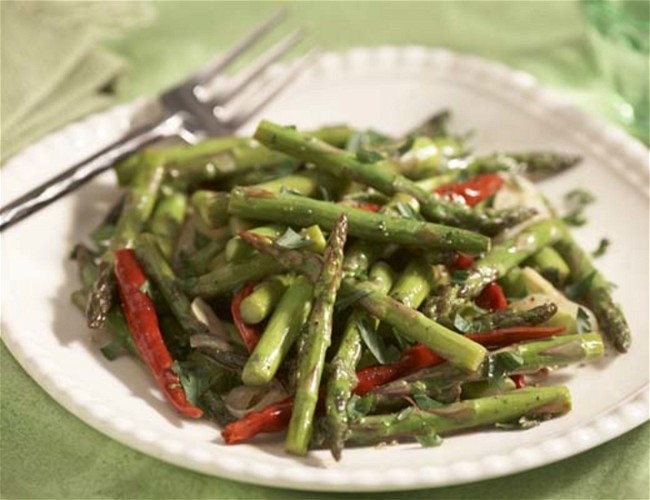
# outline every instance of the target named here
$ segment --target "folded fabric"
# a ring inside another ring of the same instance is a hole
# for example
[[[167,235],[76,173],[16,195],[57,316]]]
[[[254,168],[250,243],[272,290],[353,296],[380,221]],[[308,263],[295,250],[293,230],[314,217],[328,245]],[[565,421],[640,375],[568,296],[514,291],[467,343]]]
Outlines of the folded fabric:
[[[55,2],[43,1],[29,2],[3,1],[0,5],[2,10],[1,23],[2,50],[0,55],[2,67],[1,108],[2,112],[0,154],[0,162],[50,131],[93,111],[103,108],[112,102],[110,85],[126,67],[122,60],[98,46],[99,40],[121,36],[130,29],[147,24],[153,19],[153,6],[143,2]]]

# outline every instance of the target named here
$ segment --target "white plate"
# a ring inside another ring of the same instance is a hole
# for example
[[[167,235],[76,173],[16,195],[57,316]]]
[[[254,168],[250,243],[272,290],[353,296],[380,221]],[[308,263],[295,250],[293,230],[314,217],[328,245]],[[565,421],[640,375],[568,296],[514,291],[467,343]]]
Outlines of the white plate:
[[[569,384],[575,405],[572,413],[525,432],[482,432],[447,438],[440,448],[424,449],[411,445],[346,450],[342,461],[336,464],[326,451],[313,452],[305,460],[284,455],[280,442],[269,437],[251,445],[223,446],[218,429],[209,423],[182,421],[170,410],[141,366],[127,358],[108,363],[99,352],[97,339],[87,331],[80,315],[68,301],[77,284],[76,270],[67,257],[72,246],[97,225],[116,193],[112,174],[108,174],[2,234],[2,330],[6,344],[24,368],[56,400],[88,424],[128,446],[180,466],[232,479],[275,486],[319,490],[392,490],[440,486],[510,474],[566,458],[622,434],[648,419],[648,151],[617,129],[582,114],[536,84],[531,77],[494,63],[445,51],[413,47],[359,49],[340,55],[329,55],[264,112],[265,117],[307,128],[344,121],[359,127],[371,126],[392,133],[401,133],[442,107],[453,110],[455,129],[477,131],[474,142],[480,151],[551,148],[583,155],[582,165],[543,184],[543,190],[556,200],[571,187],[586,186],[598,196],[598,203],[589,208],[590,224],[577,235],[586,248],[595,248],[600,237],[608,236],[614,244],[598,264],[617,285],[616,298],[622,302],[634,335],[633,349],[623,357],[612,354],[598,364],[554,374],[556,382]],[[126,127],[134,105],[114,109],[53,134],[16,157],[2,172],[2,203],[116,135]]]

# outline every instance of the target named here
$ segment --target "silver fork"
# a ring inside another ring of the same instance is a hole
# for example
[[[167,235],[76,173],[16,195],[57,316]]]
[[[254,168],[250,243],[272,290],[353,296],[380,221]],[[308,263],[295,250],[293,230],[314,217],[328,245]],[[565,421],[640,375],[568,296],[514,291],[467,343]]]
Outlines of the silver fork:
[[[225,69],[286,17],[286,10],[281,10],[250,32],[217,58],[183,81],[160,95],[154,101],[161,111],[156,118],[134,128],[113,143],[28,192],[0,209],[0,231],[25,218],[87,182],[94,177],[110,168],[115,162],[138,149],[162,138],[177,136],[188,142],[195,142],[205,136],[231,135],[274,97],[312,61],[316,53],[314,48],[294,61],[286,72],[275,78],[247,101],[247,106],[234,110],[228,110],[226,105],[253,83],[274,62],[283,56],[303,38],[302,30],[294,31],[282,39],[242,70],[226,81],[226,85],[215,93],[213,89],[221,73]]]

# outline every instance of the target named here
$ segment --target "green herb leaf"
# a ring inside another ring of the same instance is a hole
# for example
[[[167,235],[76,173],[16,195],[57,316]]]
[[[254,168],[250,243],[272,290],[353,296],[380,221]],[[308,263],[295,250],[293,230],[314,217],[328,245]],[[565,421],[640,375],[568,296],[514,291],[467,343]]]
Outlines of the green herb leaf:
[[[582,307],[578,307],[576,316],[577,330],[579,334],[587,333],[592,331],[592,327],[589,315],[587,313]]]
[[[414,411],[418,411],[411,406],[409,406],[395,415],[395,421],[401,421],[409,417]]]
[[[460,312],[457,312],[454,318],[454,326],[459,332],[463,333],[467,333],[471,331],[474,327],[473,322],[464,317]]]
[[[562,217],[562,220],[568,225],[575,227],[580,227],[586,224],[587,222],[586,216],[584,214],[582,209],[572,211],[568,214]]]
[[[507,375],[523,365],[524,361],[520,355],[510,352],[498,352],[488,357],[488,370],[487,377],[488,381],[493,381]]]
[[[389,363],[387,348],[385,342],[375,329],[369,326],[366,320],[363,319],[356,321],[355,325],[358,330],[363,341],[370,351],[380,364],[385,364]]]
[[[104,248],[108,247],[108,246],[117,226],[113,224],[107,224],[101,226],[91,233],[90,237],[97,246],[99,248]]]
[[[373,292],[369,290],[356,290],[350,294],[344,295],[339,295],[335,304],[335,308],[338,313],[344,310],[357,302]]]
[[[401,355],[401,351],[394,345],[390,343],[386,351],[386,358],[388,363],[392,363],[396,362],[400,359]]]
[[[611,241],[610,240],[606,238],[602,238],[599,243],[597,249],[592,252],[592,255],[595,259],[604,255],[608,249],[611,243]]]
[[[274,244],[279,247],[285,249],[292,250],[304,248],[309,246],[312,244],[311,240],[299,234],[290,228],[288,228],[285,233],[275,240]]]
[[[374,130],[370,129],[365,131],[352,134],[347,143],[345,149],[348,151],[355,153],[362,149],[368,149],[381,144],[388,142],[389,138],[382,134]]]
[[[417,220],[424,220],[422,216],[410,205],[408,203],[399,202],[395,206],[400,215],[405,218]]]
[[[510,352],[505,352],[503,353],[498,353],[496,357],[498,360],[507,371],[510,372],[523,365],[524,361],[522,357],[518,354]]]
[[[400,145],[397,151],[400,156],[403,155],[412,149],[413,146],[415,141],[415,137],[411,136],[407,138],[407,140],[401,145]]]
[[[465,270],[456,270],[452,273],[451,278],[452,285],[453,284],[463,284],[468,278],[470,274],[469,271]]]
[[[366,416],[372,409],[372,402],[370,398],[364,398],[357,395],[353,395],[348,401],[346,407],[346,411],[349,419],[352,421],[358,420]]]
[[[200,395],[207,387],[202,381],[202,379],[193,372],[189,366],[185,366],[178,361],[174,361],[172,365],[172,370],[179,378],[186,396],[189,402],[195,405],[198,403],[198,399]]]
[[[590,192],[582,188],[576,188],[566,193],[564,197],[566,202],[574,205],[583,207],[596,201],[596,197]]]
[[[427,395],[422,389],[416,388],[412,395],[413,399],[419,408],[424,411],[444,406],[443,404]]]
[[[139,290],[147,295],[151,298],[153,299],[154,294],[152,285],[151,284],[149,280],[145,280],[139,288]]]
[[[546,267],[538,270],[543,277],[557,288],[560,284],[561,280],[559,270],[555,267]]]
[[[199,405],[202,395],[209,389],[224,392],[229,390],[240,382],[238,376],[227,372],[218,366],[207,356],[197,351],[193,351],[184,361],[175,361],[172,365],[172,370],[179,376],[181,384],[188,400],[195,405]]]
[[[596,275],[596,271],[592,271],[591,273],[584,277],[584,278],[569,286],[565,290],[565,294],[568,299],[575,301],[579,300],[587,294]]]
[[[222,427],[229,424],[237,419],[228,411],[222,396],[213,390],[207,390],[199,398],[199,406],[204,412],[204,417],[208,419],[216,421],[216,423]]]
[[[375,151],[363,149],[359,149],[356,153],[356,158],[359,162],[363,163],[368,164],[376,163],[384,159],[382,155]]]
[[[569,208],[568,214],[563,217],[564,222],[573,226],[581,226],[585,224],[587,220],[584,214],[584,208],[595,201],[594,195],[583,189],[574,189],[565,195],[565,201]]]
[[[320,186],[319,184],[318,189],[321,195],[322,200],[325,201],[330,201],[333,199],[331,194],[328,190],[328,189],[321,185]]]

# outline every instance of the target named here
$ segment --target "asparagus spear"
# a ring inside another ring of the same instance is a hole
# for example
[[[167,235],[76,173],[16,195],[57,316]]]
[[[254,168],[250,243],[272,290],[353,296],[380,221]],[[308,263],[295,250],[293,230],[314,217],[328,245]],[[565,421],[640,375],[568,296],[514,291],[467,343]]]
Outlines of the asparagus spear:
[[[470,399],[474,399],[506,393],[515,390],[517,387],[516,382],[509,377],[505,377],[492,381],[483,380],[463,383],[461,389],[461,397],[463,400]]]
[[[227,242],[225,249],[226,253],[226,257],[229,262],[237,263],[244,262],[253,255],[255,254],[255,250],[246,243],[237,235]],[[249,231],[256,234],[260,234],[274,238],[281,236],[286,230],[286,226],[279,224],[271,224],[269,225],[260,226],[250,229]]]
[[[461,393],[461,384],[454,381],[447,383],[436,380],[430,381],[425,380],[412,382],[401,381],[397,384],[391,384],[391,392],[373,392],[366,394],[358,399],[352,400],[353,408],[359,408],[365,414],[383,414],[397,411],[411,405],[414,397],[425,396],[441,404],[449,404],[459,400]],[[345,442],[347,431],[347,426],[343,438]]]
[[[182,275],[184,277],[190,275],[194,276],[204,274],[215,267],[214,261],[220,254],[223,255],[223,262],[226,263],[225,247],[227,243],[231,238],[231,234],[229,228],[221,228],[213,234],[213,238],[202,247],[189,255],[183,254],[181,258],[183,264],[182,266],[184,271]]]
[[[246,144],[250,140],[242,137],[218,137],[206,140],[194,145],[180,144],[159,148],[146,149],[136,153],[117,163],[115,167],[115,171],[117,175],[118,181],[121,186],[127,186],[132,182],[138,171],[144,165],[153,164],[180,163],[192,161],[198,158],[207,157],[221,153],[230,149],[238,145]]]
[[[295,279],[282,296],[265,329],[260,339],[248,360],[242,373],[242,381],[248,385],[265,385],[272,380],[289,350],[298,336],[311,310],[312,305],[313,285],[305,278],[301,276]]]
[[[244,137],[215,137],[190,145],[184,144],[144,150],[131,156],[117,164],[115,168],[120,185],[124,186],[129,184],[142,164],[153,162],[165,165],[171,178],[183,178],[198,182],[202,180],[211,180],[236,172],[244,172],[256,168],[271,167],[289,159],[283,155],[279,155],[260,147],[256,142]],[[338,147],[343,147],[353,132],[348,126],[330,126],[310,132],[313,136]]]
[[[530,226],[512,238],[495,245],[481,258],[476,261],[473,265],[461,278],[457,284],[453,284],[440,296],[433,297],[425,306],[425,310],[428,316],[435,318],[444,318],[448,320],[452,312],[466,300],[477,296],[486,285],[505,275],[508,271],[541,249],[556,242],[562,233],[558,220],[553,219],[541,221]]]
[[[109,359],[113,359],[122,349],[126,349],[129,353],[137,357],[139,356],[136,349],[123,313],[120,307],[113,307],[106,314],[105,328],[113,336],[113,341],[101,349],[105,356]],[[82,245],[76,245],[74,252],[74,258],[77,262],[83,289],[77,291],[72,294],[72,301],[81,311],[85,311],[89,291],[96,279],[97,275],[97,266],[94,261],[94,256],[88,248]]]
[[[363,417],[350,424],[349,440],[354,443],[366,445],[396,439],[411,439],[416,438],[425,439],[467,429],[509,423],[522,419],[544,419],[561,415],[569,411],[571,406],[570,394],[567,388],[563,386],[546,387],[521,389],[500,395],[463,401],[438,408],[433,408],[426,410],[408,409],[396,414]]]
[[[519,174],[533,181],[540,181],[557,174],[577,164],[581,160],[579,156],[554,152],[545,151],[539,152],[497,153],[484,156],[469,156],[451,159],[440,173],[445,176],[450,171],[456,174],[473,175],[494,172],[507,172]]]
[[[576,155],[551,152],[546,151],[544,152],[526,152],[499,154],[476,158],[468,167],[471,170],[487,171],[495,167],[500,164],[510,166],[508,170],[522,174],[534,181],[541,180],[554,175],[574,166],[581,161],[580,157]]]
[[[604,352],[604,346],[600,335],[596,333],[559,336],[545,340],[521,343],[490,352],[486,358],[476,370],[470,373],[462,371],[448,363],[426,368],[378,388],[375,392],[390,394],[395,383],[399,387],[402,382],[414,382],[420,380],[426,380],[430,383],[439,382],[462,382],[495,379],[505,375],[534,373],[545,367],[555,367],[584,362],[589,362],[601,357]]]
[[[416,258],[409,263],[393,287],[390,292],[390,296],[396,300],[414,309],[418,309],[424,300],[440,280],[440,270],[438,266],[431,265],[421,258]]]
[[[166,259],[171,259],[174,251],[177,239],[179,235],[184,218],[187,204],[187,196],[183,193],[163,186],[160,196],[149,222],[149,232],[157,237],[158,243],[162,252]]]
[[[105,320],[107,312],[111,309],[116,287],[113,271],[114,251],[121,248],[130,247],[153,211],[163,176],[163,169],[161,165],[153,163],[147,165],[143,165],[135,177],[125,199],[125,203],[110,243],[109,249],[102,255],[97,278],[90,292],[86,310],[87,323],[90,328],[95,329],[101,327]]]
[[[334,178],[328,174],[314,170],[309,170],[291,175],[256,184],[252,187],[275,193],[289,192],[309,197],[318,197],[324,192],[330,195],[340,189],[341,180]]]
[[[350,234],[361,238],[380,242],[404,244],[414,246],[424,246],[430,249],[455,250],[473,253],[483,252],[489,248],[489,239],[479,234],[466,230],[405,218],[398,218],[288,194],[279,195],[250,188],[234,189],[231,195],[229,211],[232,215],[301,226],[317,225],[325,229],[332,229],[337,219],[344,213],[348,217]]]
[[[331,363],[325,402],[327,434],[332,454],[336,460],[340,460],[348,421],[347,404],[358,381],[355,372],[362,350],[362,340],[359,328],[364,322],[376,328],[378,324],[363,310],[355,309],[348,319],[338,350]],[[392,271],[386,263],[378,262],[370,271],[369,278],[382,293],[388,293],[392,284]]]
[[[486,354],[485,348],[459,334],[428,318],[418,311],[414,310],[378,291],[375,286],[368,282],[353,282],[347,279],[342,290],[346,293],[367,294],[359,300],[359,305],[372,315],[393,327],[403,335],[413,341],[422,343],[436,352],[453,364],[464,370],[473,371],[479,366]]]
[[[179,282],[173,271],[170,267],[157,244],[154,236],[147,234],[141,234],[136,238],[135,247],[136,256],[143,267],[148,278],[152,280],[165,299],[168,306],[187,336],[209,333],[206,325],[198,320],[192,310],[189,300],[180,289]]]
[[[230,263],[218,267],[206,274],[196,277],[192,277],[181,280],[180,285],[182,290],[191,297],[199,296],[205,298],[211,298],[231,292],[238,286],[249,282],[259,280],[282,271],[284,268],[271,257],[264,255],[256,255],[244,263]]]
[[[320,168],[334,176],[348,178],[361,182],[390,195],[403,192],[416,198],[421,205],[421,213],[429,219],[438,222],[480,231],[489,235],[495,234],[508,227],[514,226],[535,214],[534,210],[522,207],[500,211],[488,210],[481,212],[475,211],[463,204],[451,202],[422,189],[414,182],[394,172],[394,166],[388,162],[364,163],[353,154],[340,150],[314,138],[306,136],[292,129],[262,121],[255,132],[255,138],[270,148],[281,151],[307,162],[313,162]]]
[[[558,309],[557,305],[552,302],[547,302],[527,310],[516,310],[506,309],[485,314],[478,317],[472,320],[471,331],[476,332],[483,332],[503,328],[519,326],[536,325],[545,322],[555,315]]]
[[[629,349],[631,342],[631,332],[621,308],[614,300],[611,294],[611,287],[604,277],[594,266],[588,254],[580,248],[570,235],[565,225],[562,229],[562,236],[555,246],[567,263],[571,271],[571,280],[574,284],[579,282],[583,284],[584,295],[575,299],[585,302],[595,315],[601,329],[619,352],[625,352]]]
[[[181,157],[172,157],[164,150],[153,153],[153,157],[165,165],[167,178],[183,186],[194,186],[223,179],[236,174],[241,174],[261,170],[269,170],[284,165],[290,165],[295,169],[298,165],[297,161],[282,154],[270,150],[249,139],[234,141],[229,148],[204,154],[186,154]],[[190,150],[198,146],[189,146]]]
[[[333,125],[320,128],[309,133],[313,136],[335,147],[345,147],[355,131],[349,127],[344,125]]]
[[[323,261],[321,256],[312,252],[287,249],[277,245],[274,241],[267,237],[249,232],[245,232],[240,235],[242,239],[259,251],[262,255],[270,257],[286,269],[290,271],[296,271],[304,275],[311,281],[315,283],[322,272]]]
[[[378,245],[374,242],[360,239],[352,243],[346,253],[343,266],[345,275],[360,278],[364,275],[373,263],[379,259],[387,256],[394,252],[397,248],[395,244],[382,245]],[[419,203],[412,197],[402,193],[398,193],[391,198],[378,212],[381,214],[392,216],[401,216],[398,208],[405,207],[409,207],[407,210],[419,211]]]
[[[401,174],[411,179],[418,180],[445,172],[448,162],[453,158],[461,156],[465,154],[465,149],[463,144],[455,138],[451,137],[417,137],[412,140],[411,148],[393,161],[398,165]]]
[[[314,303],[299,351],[297,378],[294,405],[284,448],[289,452],[301,455],[306,454],[313,427],[313,420],[318,399],[320,382],[324,368],[326,351],[331,341],[333,312],[337,293],[342,277],[343,250],[347,236],[347,217],[343,214],[336,224],[330,237],[330,243],[326,249],[321,273],[314,290]]]
[[[387,323],[408,338],[416,342],[420,342],[437,352],[451,363],[469,371],[475,370],[480,364],[485,356],[485,348],[433,321],[422,314],[381,293],[372,282],[361,282],[348,278],[342,282],[341,290],[344,295],[357,295],[362,297],[357,303],[373,316]],[[261,252],[272,256],[287,269],[300,272],[315,282],[322,268],[322,260],[314,254],[277,248],[272,241],[265,237],[243,232],[242,237]]]
[[[229,217],[228,211],[229,194],[225,192],[218,192],[203,190],[196,190],[191,197],[191,204],[195,211],[207,227],[215,228],[227,225]]]
[[[557,288],[562,288],[571,272],[567,264],[553,247],[548,246],[541,249],[528,259],[529,264]]]
[[[172,177],[179,178],[184,178],[194,184],[199,182],[212,181],[235,174],[239,175],[258,170],[267,170],[290,163],[295,168],[299,164],[292,158],[261,147],[257,142],[249,139],[244,142],[233,142],[232,147],[227,150],[220,150],[217,154],[211,152],[197,156],[180,158],[168,159],[166,163]],[[327,127],[310,132],[310,135],[327,143],[340,146],[344,145],[352,134],[352,130],[343,126]]]
[[[356,240],[350,247],[345,256],[343,265],[345,275],[359,278],[363,277],[374,262],[383,257],[387,252],[386,246],[372,242],[361,240]]]
[[[270,278],[255,287],[254,291],[243,300],[240,307],[240,313],[244,321],[248,324],[257,324],[263,321],[271,312],[276,306],[288,288],[293,282],[293,277],[290,275],[278,275]]]

